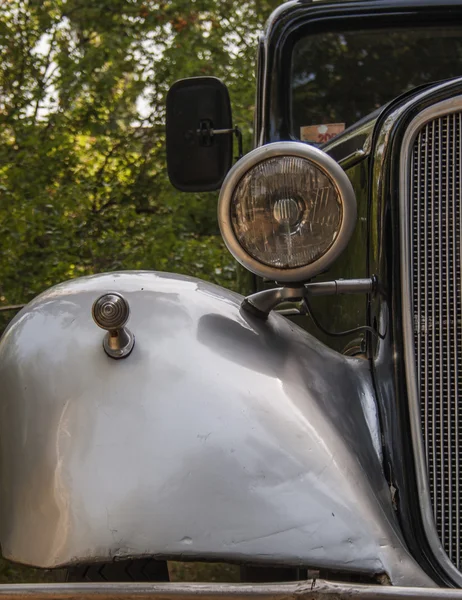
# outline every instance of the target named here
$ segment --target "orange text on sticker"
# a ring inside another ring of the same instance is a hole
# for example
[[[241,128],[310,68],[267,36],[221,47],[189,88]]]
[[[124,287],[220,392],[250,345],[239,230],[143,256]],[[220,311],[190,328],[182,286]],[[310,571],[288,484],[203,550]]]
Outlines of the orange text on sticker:
[[[301,127],[300,132],[300,139],[303,141],[319,143],[323,143],[327,142],[345,130],[345,123],[335,123],[333,124],[328,124],[314,125]]]

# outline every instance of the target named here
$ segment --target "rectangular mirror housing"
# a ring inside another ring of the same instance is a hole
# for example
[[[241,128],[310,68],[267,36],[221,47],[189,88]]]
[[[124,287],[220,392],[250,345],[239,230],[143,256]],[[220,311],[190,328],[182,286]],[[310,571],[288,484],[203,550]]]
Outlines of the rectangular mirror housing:
[[[233,134],[232,115],[228,90],[221,80],[213,77],[197,77],[180,80],[173,84],[167,95],[166,128],[168,174],[172,185],[181,191],[190,192],[210,191],[219,189],[232,164],[233,150]]]

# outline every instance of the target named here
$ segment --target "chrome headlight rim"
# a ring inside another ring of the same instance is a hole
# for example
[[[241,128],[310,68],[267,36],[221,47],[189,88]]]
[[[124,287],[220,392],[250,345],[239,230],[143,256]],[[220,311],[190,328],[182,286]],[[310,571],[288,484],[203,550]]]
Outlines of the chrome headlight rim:
[[[357,215],[356,198],[351,182],[341,166],[332,158],[324,152],[312,146],[298,142],[274,142],[255,149],[239,160],[229,172],[221,188],[218,204],[218,220],[221,233],[226,246],[235,259],[248,270],[261,277],[284,283],[296,283],[309,280],[327,269],[345,249],[355,228]],[[253,258],[240,244],[233,229],[231,218],[231,208],[233,196],[237,186],[246,173],[256,165],[269,159],[288,156],[297,157],[308,160],[324,172],[337,190],[342,206],[342,220],[339,231],[333,243],[323,255],[309,265],[293,268],[277,268],[266,265]]]

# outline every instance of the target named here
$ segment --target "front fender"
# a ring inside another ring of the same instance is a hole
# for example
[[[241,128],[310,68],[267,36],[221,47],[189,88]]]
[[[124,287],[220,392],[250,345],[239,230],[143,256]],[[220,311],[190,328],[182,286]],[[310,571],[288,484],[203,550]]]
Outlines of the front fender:
[[[14,320],[0,341],[0,538],[4,556],[13,560],[46,568],[81,562],[148,555],[163,557],[294,565],[369,573],[387,573],[394,583],[429,586],[429,580],[407,553],[400,536],[388,489],[366,417],[375,402],[367,363],[338,355],[281,316],[272,313],[266,322],[240,311],[241,296],[192,278],[149,272],[123,272],[87,277],[56,286],[32,301]],[[106,291],[120,291],[131,304],[130,328],[137,339],[131,356],[119,361],[107,357],[102,348],[103,333],[91,320],[93,300]]]

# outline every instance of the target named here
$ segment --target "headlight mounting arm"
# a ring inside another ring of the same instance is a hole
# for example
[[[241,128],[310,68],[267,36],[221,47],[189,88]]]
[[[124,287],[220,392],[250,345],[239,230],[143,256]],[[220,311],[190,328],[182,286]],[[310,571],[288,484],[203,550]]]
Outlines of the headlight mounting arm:
[[[364,293],[371,294],[375,292],[377,285],[377,281],[375,275],[374,277],[361,279],[342,279],[324,282],[319,282],[309,283],[295,287],[285,286],[262,291],[253,294],[246,297],[241,304],[242,309],[255,315],[266,320],[270,312],[279,305],[286,302],[294,302],[303,300],[307,297],[312,296],[347,294],[357,294]]]

